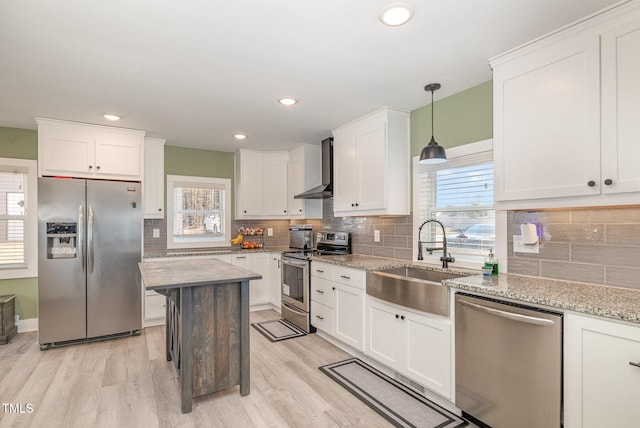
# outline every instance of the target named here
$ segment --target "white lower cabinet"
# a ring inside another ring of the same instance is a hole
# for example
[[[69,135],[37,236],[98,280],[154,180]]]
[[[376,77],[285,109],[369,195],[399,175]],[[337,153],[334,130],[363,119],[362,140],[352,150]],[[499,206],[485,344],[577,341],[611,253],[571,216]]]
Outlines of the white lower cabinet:
[[[372,358],[448,399],[452,397],[451,321],[448,319],[408,309],[404,307],[387,303],[368,296],[366,307],[368,324],[365,353]]]
[[[311,323],[318,329],[332,336],[359,351],[364,351],[364,310],[366,275],[365,271],[341,267],[319,262],[313,261],[311,268]]]
[[[281,304],[281,255],[278,253],[269,253],[269,274],[268,278],[269,300],[272,305],[280,312]]]
[[[269,253],[264,252],[260,253],[253,253],[231,254],[231,264],[235,265],[256,273],[262,275],[262,279],[250,280],[250,293],[249,302],[250,306],[255,306],[269,304],[270,300],[269,279]]]
[[[628,427],[637,427],[640,423],[640,409],[638,398],[638,390],[640,386],[640,327],[588,317],[565,314],[564,383],[565,428]]]

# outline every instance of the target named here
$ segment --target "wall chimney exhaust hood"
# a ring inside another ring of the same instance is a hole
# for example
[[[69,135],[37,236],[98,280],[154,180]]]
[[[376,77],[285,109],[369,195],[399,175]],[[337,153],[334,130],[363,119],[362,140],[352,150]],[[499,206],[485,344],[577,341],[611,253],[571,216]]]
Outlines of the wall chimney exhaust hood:
[[[300,194],[294,196],[294,199],[321,199],[333,197],[333,138],[330,137],[323,140],[322,143],[322,184],[306,191]]]

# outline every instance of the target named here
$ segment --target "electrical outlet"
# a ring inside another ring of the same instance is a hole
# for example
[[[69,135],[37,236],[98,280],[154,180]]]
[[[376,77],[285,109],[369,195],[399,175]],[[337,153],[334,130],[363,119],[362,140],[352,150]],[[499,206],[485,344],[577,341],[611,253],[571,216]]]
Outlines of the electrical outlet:
[[[374,242],[380,242],[380,230],[374,230]]]
[[[153,238],[160,238],[160,229],[156,228],[155,227],[152,231],[152,234]]]
[[[514,253],[520,253],[539,254],[539,240],[534,244],[524,244],[523,240],[521,235],[513,235],[513,249]]]
[[[271,236],[269,237],[273,236],[273,228],[267,228],[267,236]]]

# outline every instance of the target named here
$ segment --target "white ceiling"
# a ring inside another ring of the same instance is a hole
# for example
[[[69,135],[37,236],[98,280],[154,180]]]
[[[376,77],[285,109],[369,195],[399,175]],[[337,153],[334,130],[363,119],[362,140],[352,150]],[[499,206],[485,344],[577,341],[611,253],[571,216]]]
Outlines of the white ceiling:
[[[412,110],[429,103],[431,94],[423,91],[425,83],[440,82],[443,88],[434,94],[437,100],[492,79],[487,59],[616,2],[609,0],[406,0],[414,6],[414,18],[403,27],[386,27],[377,20],[381,9],[396,0],[192,0],[188,1],[166,0],[0,0],[0,126],[36,129],[34,116],[113,125],[101,117],[106,112],[123,116],[116,126],[147,130],[150,136],[167,138],[167,144],[230,151],[243,147],[262,149],[284,149],[303,143],[318,143],[330,130],[385,105]],[[297,106],[283,107],[276,102],[283,95],[301,100]],[[231,137],[236,132],[245,132],[249,137],[240,144]]]

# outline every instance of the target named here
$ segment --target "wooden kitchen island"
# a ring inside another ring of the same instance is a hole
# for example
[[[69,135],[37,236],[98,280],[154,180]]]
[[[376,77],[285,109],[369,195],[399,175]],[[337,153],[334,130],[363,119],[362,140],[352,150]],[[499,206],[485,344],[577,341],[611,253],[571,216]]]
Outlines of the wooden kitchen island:
[[[259,275],[216,259],[200,259],[196,260],[174,260],[138,263],[144,287],[166,296],[166,358],[173,362],[177,372],[181,395],[181,409],[184,414],[192,411],[192,398],[239,385],[241,397],[250,393],[249,336],[249,280],[261,279]]]

